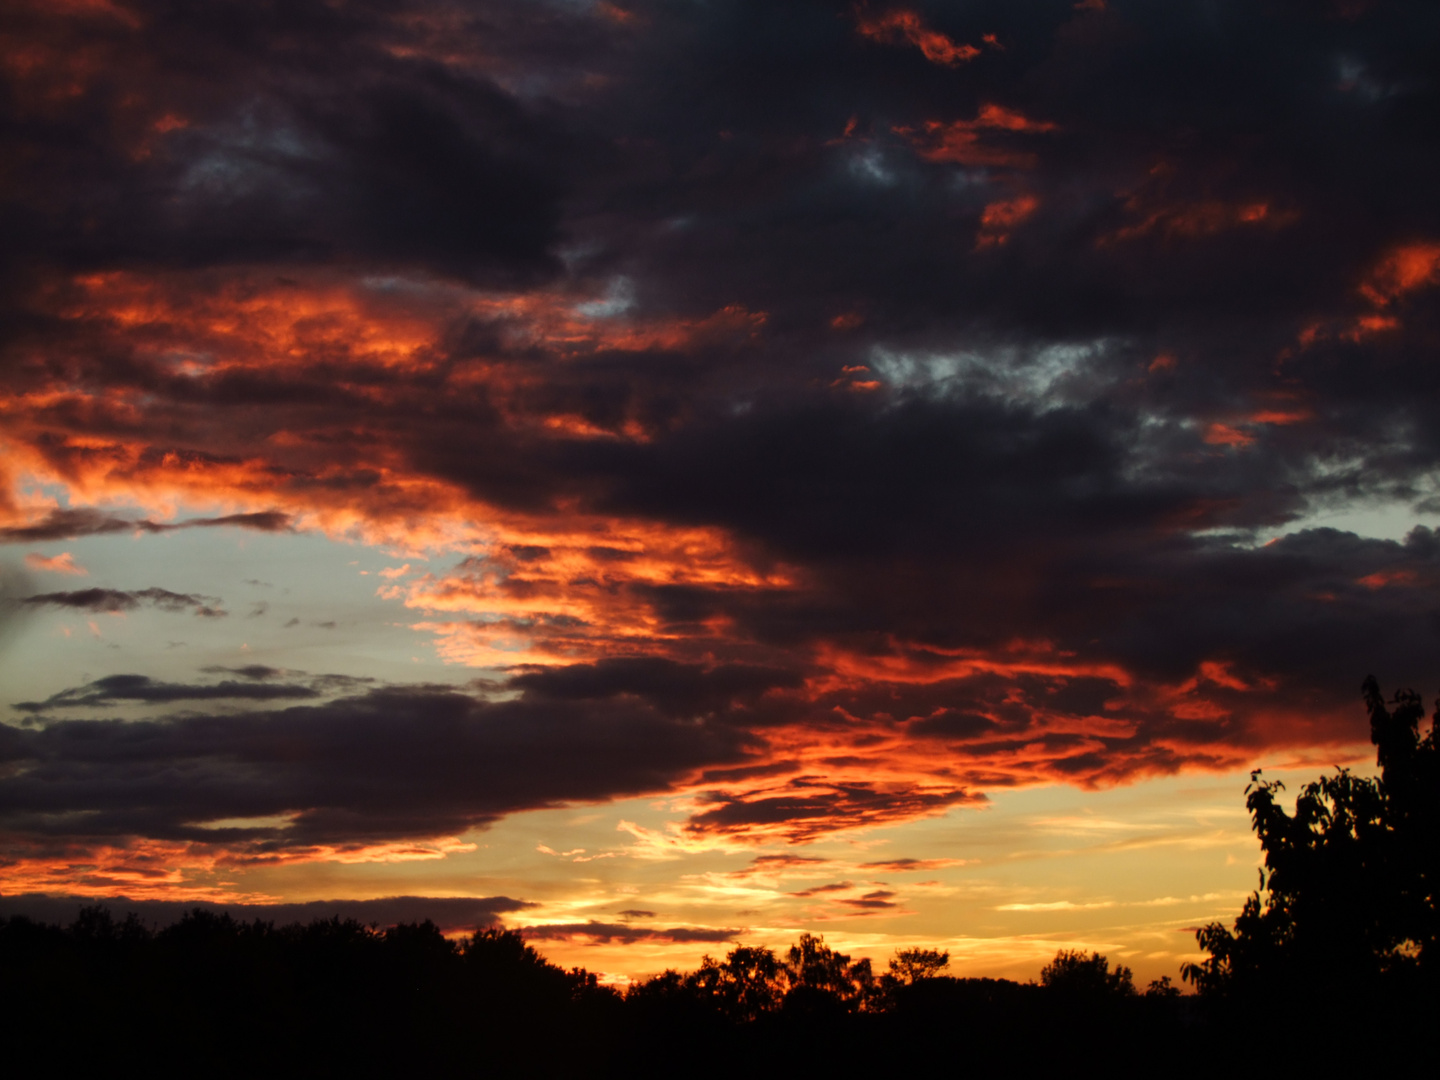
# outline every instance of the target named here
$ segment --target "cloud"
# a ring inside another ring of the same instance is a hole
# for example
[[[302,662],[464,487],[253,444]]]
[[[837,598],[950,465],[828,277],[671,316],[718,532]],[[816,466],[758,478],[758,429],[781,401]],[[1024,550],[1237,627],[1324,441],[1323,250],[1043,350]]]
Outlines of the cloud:
[[[404,687],[237,716],[90,723],[105,774],[125,735],[217,778],[216,795],[150,793],[137,770],[87,788],[77,729],[58,724],[14,737],[59,783],[32,821],[89,816],[115,834],[178,837],[190,821],[296,812],[296,825],[264,835],[278,847],[432,838],[521,808],[646,791],[684,791],[686,842],[802,841],[974,805],[987,789],[1034,783],[1110,784],[1193,769],[1238,768],[1282,747],[1348,748],[1368,737],[1355,689],[1368,670],[1390,685],[1432,678],[1440,549],[1431,528],[1440,486],[1437,235],[1433,211],[1433,34],[1421,5],[1393,5],[1365,14],[1364,33],[1302,5],[1267,11],[1236,0],[1079,12],[1070,4],[953,7],[638,3],[623,26],[593,6],[526,7],[413,4],[296,10],[225,4],[163,14],[136,0],[143,31],[33,6],[14,32],[27,63],[4,70],[6,207],[0,539],[28,543],[229,526],[276,532],[302,527],[383,545],[416,570],[376,582],[447,661],[498,670],[513,703]],[[382,697],[406,717],[429,701],[452,726],[441,743],[495,786],[482,796],[449,779],[427,794],[412,761],[427,757],[377,715]],[[208,597],[99,589],[14,596],[23,608],[219,610]],[[1396,506],[1419,526],[1399,540],[1312,527],[1330,513]],[[320,764],[347,709],[368,756],[327,788]],[[541,751],[496,734],[507,708],[562,745],[553,782]],[[273,769],[264,749],[284,714],[315,749]],[[238,509],[226,516],[164,521],[184,504]],[[36,483],[64,493],[68,509],[35,508]],[[73,707],[108,694],[101,681],[66,692]],[[596,753],[593,770],[571,756],[569,731]],[[283,625],[336,627],[320,611]]]
[[[0,896],[0,917],[22,916],[49,924],[68,925],[76,919],[81,908],[102,906],[119,920],[132,913],[149,926],[169,926],[195,910],[228,915],[240,922],[259,920],[284,925],[337,918],[384,926],[430,920],[444,932],[466,932],[501,923],[502,917],[534,906],[528,902],[507,897],[446,897],[400,896],[363,900],[343,900],[278,903],[217,902],[209,900],[164,900],[120,895],[107,897],[30,894]]]
[[[872,14],[865,5],[858,5],[855,11],[857,30],[862,36],[881,42],[904,41],[920,49],[925,58],[935,64],[951,66],[967,62],[980,55],[980,50],[972,45],[955,42],[944,34],[928,27],[918,12],[897,8]]]
[[[108,676],[83,686],[63,690],[40,702],[17,702],[11,708],[34,714],[42,714],[56,709],[109,707],[124,703],[156,705],[204,701],[245,701],[256,702],[316,698],[323,694],[355,689],[372,680],[335,676],[324,676],[299,684],[268,681],[283,673],[258,665],[233,670],[247,681],[226,680],[211,684],[181,684],[158,682],[142,675],[126,674]],[[208,671],[225,671],[230,669],[212,668]]]
[[[30,524],[0,527],[0,542],[48,541],[126,532],[161,533],[196,528],[236,527],[265,532],[283,532],[292,528],[289,515],[276,511],[262,511],[234,514],[211,518],[198,518],[169,523],[112,516],[91,508],[53,509],[42,518]]]
[[[31,607],[50,607],[98,613],[119,614],[147,606],[163,611],[177,613],[192,609],[195,615],[203,617],[223,617],[226,613],[217,606],[221,603],[219,598],[187,593],[176,593],[156,586],[133,591],[98,588],[37,594],[19,599],[19,603]]]
[[[753,701],[772,689],[797,687],[802,680],[798,672],[775,668],[734,664],[708,667],[697,664],[684,664],[658,657],[603,659],[595,663],[521,672],[511,677],[508,685],[522,690],[535,699],[566,700],[605,700],[633,695],[642,698],[671,713],[707,712],[741,701]]]
[[[859,897],[843,898],[838,899],[834,902],[850,907],[860,912],[869,913],[896,909],[900,906],[891,899],[896,895],[892,890],[874,890]]]
[[[630,944],[641,941],[650,941],[680,943],[720,943],[731,942],[747,933],[744,928],[719,928],[685,927],[656,928],[591,921],[583,923],[545,924],[519,927],[519,932],[529,940],[550,940],[579,941],[591,944],[609,944],[615,942]]]
[[[852,882],[847,882],[834,883],[812,887],[808,889],[790,893],[791,896],[806,898],[840,892],[850,891],[854,887]]]
[[[739,872],[743,874],[772,873],[793,869],[807,869],[825,865],[831,861],[818,857],[787,854],[756,855],[745,869]]]
[[[861,863],[860,868],[876,872],[894,873],[935,870],[964,864],[966,860],[942,858],[934,859],[901,858],[890,860]]]
[[[1114,902],[1108,901],[1078,904],[1070,901],[1063,900],[1054,902],[1014,903],[996,906],[995,911],[1015,911],[1022,912],[1037,911],[1041,912],[1102,909],[1115,906]]]
[[[985,798],[954,785],[930,790],[919,784],[885,785],[863,780],[836,781],[815,776],[799,776],[778,787],[743,793],[710,792],[702,796],[702,807],[688,819],[687,828],[694,833],[728,835],[749,840],[782,839],[792,843],[808,842],[833,831],[862,828],[937,814],[953,807],[981,801]]]
[[[286,670],[260,664],[251,664],[238,667],[232,667],[221,665],[210,665],[199,669],[205,674],[236,674],[251,680],[267,680],[282,677],[291,673]],[[304,674],[298,671],[293,674]]]
[[[25,556],[25,564],[34,570],[78,576],[88,576],[88,570],[74,562],[73,556],[67,551],[57,556],[49,557],[36,553],[30,553]]]
[[[666,791],[703,764],[743,757],[754,740],[724,725],[672,720],[638,702],[584,708],[522,698],[491,703],[444,687],[385,687],[329,701],[277,709],[211,715],[186,713],[159,720],[57,720],[35,729],[0,728],[0,757],[12,766],[1,780],[0,830],[22,846],[31,838],[79,835],[70,821],[83,818],[85,837],[223,845],[235,854],[262,861],[323,848],[336,854],[374,844],[453,836],[519,810]],[[314,693],[264,679],[196,687],[161,684],[134,675],[103,680],[28,708],[100,705],[120,701],[266,700]]]

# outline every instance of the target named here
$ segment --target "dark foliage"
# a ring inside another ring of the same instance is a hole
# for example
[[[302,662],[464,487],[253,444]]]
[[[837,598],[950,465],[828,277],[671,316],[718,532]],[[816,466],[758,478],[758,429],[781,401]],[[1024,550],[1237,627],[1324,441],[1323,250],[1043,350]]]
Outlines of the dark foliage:
[[[1422,738],[1423,703],[1414,691],[1400,690],[1387,705],[1373,676],[1362,686],[1381,775],[1363,779],[1343,769],[1304,786],[1290,814],[1277,801],[1283,785],[1253,774],[1246,801],[1266,858],[1259,889],[1247,900],[1232,929],[1215,922],[1196,933],[1209,958],[1182,971],[1204,997],[1226,1004],[1233,1014],[1259,1025],[1278,1011],[1312,1020],[1343,1019],[1349,1027],[1362,1017],[1382,1018],[1388,1026],[1434,1014],[1440,971],[1436,886],[1440,873],[1440,753],[1436,737],[1440,709]]]
[[[0,924],[0,1030],[16,1060],[63,1060],[68,1068],[140,1066],[155,1074],[358,1076],[437,1073],[498,1076],[669,1075],[677,1068],[700,1076],[884,1067],[902,1059],[918,1064],[949,1061],[962,1035],[974,1062],[1040,1064],[1059,1059],[1095,1018],[1084,1006],[1095,988],[1077,985],[1063,995],[1041,985],[939,976],[948,956],[933,950],[904,950],[881,977],[807,933],[783,957],[766,948],[743,945],[685,975],[670,970],[619,995],[581,969],[566,971],[546,961],[516,933],[489,928],[454,943],[429,922],[380,929],[340,918],[281,927],[195,910],[173,925],[155,932],[132,915],[121,922],[96,906],[65,929],[16,916]],[[1152,1009],[1131,993],[1128,1012],[1113,1017],[1129,1034],[1163,1041],[1179,1029],[1180,1008]]]
[[[1217,1050],[1248,1051],[1254,1033],[1202,998],[1179,996],[1166,978],[1137,994],[1126,969],[1095,953],[1060,952],[1033,983],[945,976],[946,953],[923,949],[902,950],[880,977],[808,933],[783,955],[744,944],[688,973],[667,971],[619,995],[582,969],[566,971],[548,962],[514,932],[485,928],[456,943],[428,922],[380,928],[338,918],[280,927],[197,910],[158,932],[131,916],[119,922],[103,908],[91,908],[66,929],[15,916],[0,924],[0,1033],[13,1060],[62,1062],[67,1070],[142,1068],[150,1075],[267,1076],[463,1075],[468,1076],[756,1076],[997,1070],[1026,1075],[1068,1066],[1078,1045],[1114,1045],[1134,1061],[1166,1061],[1173,1075],[1209,1074],[1211,1059],[1186,1054],[1198,1037]]]
[[[1080,951],[1062,951],[1041,972],[1041,984],[1054,991],[1071,997],[1093,999],[1122,998],[1135,995],[1132,972],[1129,968],[1119,965],[1110,971],[1108,959],[1097,952],[1087,955]]]
[[[498,1076],[610,1076],[778,1074],[954,1064],[959,1047],[975,1067],[1045,1067],[1064,1059],[1075,1039],[1095,1037],[1097,1023],[1138,1044],[1170,1045],[1184,1030],[1183,1002],[1116,993],[1108,983],[1071,979],[1067,987],[941,976],[949,956],[936,950],[903,949],[882,976],[807,933],[784,955],[744,944],[686,974],[668,971],[617,995],[584,970],[565,971],[546,961],[516,933],[489,928],[454,943],[429,922],[380,929],[340,918],[280,927],[197,910],[156,932],[132,916],[120,922],[97,906],[64,929],[16,916],[0,924],[0,1030],[15,1060],[63,1060],[68,1069],[142,1067],[152,1074],[359,1076],[435,1073]],[[1061,953],[1050,968],[1069,971],[1078,959],[1108,974],[1106,959]]]
[[[282,927],[259,921],[247,923],[197,910],[174,925],[153,933],[132,916],[121,923],[97,907],[63,930],[15,916],[0,925],[0,1006],[9,1054],[23,1060],[42,1061],[61,1055],[68,1066],[135,1063],[164,1074],[251,1075],[378,1075],[448,1067],[477,1053],[506,1075],[554,1075],[588,1066],[586,1049],[612,1021],[621,999],[582,970],[567,972],[547,963],[516,934],[485,929],[456,945],[429,922],[378,929],[340,918]]]

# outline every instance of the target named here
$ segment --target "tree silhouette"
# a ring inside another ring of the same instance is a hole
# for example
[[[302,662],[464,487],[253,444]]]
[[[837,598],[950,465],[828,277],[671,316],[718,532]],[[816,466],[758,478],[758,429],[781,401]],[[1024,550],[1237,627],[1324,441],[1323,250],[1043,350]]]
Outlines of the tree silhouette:
[[[847,1010],[863,1009],[875,994],[876,986],[870,961],[867,957],[852,963],[849,956],[838,952],[825,944],[823,938],[806,932],[788,950],[783,966],[789,989],[784,1000],[787,1008],[808,1010],[823,1009],[834,1003]]]
[[[911,948],[896,951],[889,962],[887,978],[901,985],[911,985],[922,980],[936,977],[949,965],[949,953],[933,949]]]
[[[1173,985],[1172,980],[1167,974],[1151,981],[1144,992],[1145,998],[1165,1000],[1179,997],[1181,993],[1180,988]]]
[[[15,1058],[63,1051],[89,1071],[127,1065],[168,1074],[204,1061],[208,1076],[458,1074],[484,1070],[502,1076],[671,1076],[680,1067],[690,1076],[733,1076],[741,1068],[766,1074],[953,1070],[956,1045],[983,1071],[1069,1067],[1077,1041],[1102,1034],[1156,1060],[1189,1039],[1180,1003],[1135,996],[1128,971],[1095,954],[1061,952],[1042,974],[1043,985],[943,975],[947,953],[918,947],[895,952],[883,978],[808,932],[781,956],[765,947],[737,945],[720,961],[707,957],[695,972],[669,971],[630,988],[623,999],[588,972],[551,965],[516,932],[490,928],[454,942],[430,922],[381,928],[339,918],[282,926],[196,910],[162,930],[93,907],[66,929],[15,917],[0,920],[0,1033]],[[164,1017],[164,1039],[137,1038],[157,1017]]]
[[[777,1011],[782,1005],[792,1011],[877,1011],[892,1006],[895,991],[938,978],[949,961],[949,952],[920,948],[898,950],[889,961],[887,973],[876,979],[868,957],[855,961],[825,944],[823,938],[805,932],[781,959],[769,948],[738,945],[721,962],[705,955],[696,971],[686,974],[670,969],[630,987],[625,999],[643,1009],[667,1010],[671,1016],[695,1015],[695,1008],[706,1009],[731,1021],[750,1022]]]
[[[721,963],[706,955],[702,960],[700,968],[684,979],[685,985],[701,998],[708,1001],[731,1020],[751,1021],[776,1008],[782,997],[781,964],[771,949],[762,947],[736,946]],[[650,992],[660,995],[669,984],[663,983]],[[674,973],[667,972],[659,979],[666,979]]]
[[[1437,962],[1437,860],[1440,854],[1440,760],[1435,719],[1422,739],[1419,730],[1424,711],[1418,694],[1399,690],[1388,706],[1372,676],[1362,686],[1381,775],[1377,778],[1356,777],[1344,768],[1304,786],[1290,815],[1276,800],[1284,785],[1262,780],[1258,770],[1246,790],[1248,807],[1265,855],[1259,889],[1248,898],[1232,929],[1215,922],[1196,932],[1209,958],[1181,969],[1202,994],[1248,999],[1283,991],[1293,999],[1318,1000],[1341,990],[1351,999],[1411,993],[1417,986],[1435,992]]]
[[[1114,970],[1110,970],[1108,959],[1096,951],[1087,955],[1082,951],[1060,950],[1050,963],[1041,970],[1041,985],[1068,996],[1079,998],[1097,999],[1135,996],[1132,972],[1129,968],[1117,964]]]

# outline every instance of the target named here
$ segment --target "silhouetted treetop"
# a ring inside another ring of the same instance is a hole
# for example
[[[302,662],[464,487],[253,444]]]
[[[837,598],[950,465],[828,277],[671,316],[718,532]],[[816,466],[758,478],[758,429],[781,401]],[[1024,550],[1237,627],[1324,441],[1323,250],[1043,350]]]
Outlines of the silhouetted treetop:
[[[1280,781],[1264,781],[1257,770],[1246,790],[1248,808],[1265,856],[1258,890],[1247,899],[1231,930],[1216,922],[1197,931],[1197,939],[1210,955],[1202,963],[1185,965],[1182,974],[1204,994],[1249,997],[1280,992],[1320,997],[1341,988],[1349,995],[1404,992],[1422,986],[1434,993],[1437,977],[1437,884],[1440,854],[1440,759],[1434,719],[1422,738],[1423,708],[1418,694],[1402,689],[1387,705],[1373,676],[1362,687],[1381,776],[1363,779],[1344,769],[1303,786],[1291,814],[1279,804]]]
[[[1086,954],[1082,951],[1061,950],[1050,963],[1041,970],[1040,985],[1069,996],[1097,999],[1109,997],[1128,997],[1136,994],[1131,969],[1117,964],[1112,972],[1107,958],[1097,952]]]
[[[903,985],[910,985],[921,980],[937,977],[949,964],[949,953],[933,949],[917,948],[897,950],[890,960],[888,966],[888,977]]]

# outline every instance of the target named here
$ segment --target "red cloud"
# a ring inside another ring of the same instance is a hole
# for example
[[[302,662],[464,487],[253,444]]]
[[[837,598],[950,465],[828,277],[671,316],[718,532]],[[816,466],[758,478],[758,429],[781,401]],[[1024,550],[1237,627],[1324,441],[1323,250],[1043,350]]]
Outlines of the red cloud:
[[[1337,339],[1358,344],[1379,334],[1385,334],[1399,330],[1402,324],[1397,314],[1384,313],[1383,309],[1399,306],[1401,301],[1412,293],[1440,282],[1440,244],[1427,241],[1400,245],[1389,252],[1365,274],[1357,289],[1358,294],[1375,310],[1339,319],[1318,319],[1305,326],[1297,336],[1296,346],[1301,352],[1323,341]],[[1281,352],[1281,360],[1287,359],[1295,350],[1288,348]]]
[[[988,102],[980,107],[974,119],[945,122],[936,120],[926,121],[920,128],[896,127],[895,132],[909,139],[923,159],[934,162],[945,162],[964,165],[1021,168],[1032,168],[1036,161],[1034,153],[1008,145],[996,145],[982,140],[987,131],[1027,135],[1055,131],[1057,126],[1052,123],[1032,120],[1020,113]]]
[[[977,250],[1003,245],[1009,240],[1010,230],[1029,219],[1038,207],[1038,199],[1028,194],[1012,199],[990,203],[984,208],[975,246]]]
[[[1294,209],[1276,206],[1274,199],[1267,197],[1218,198],[1206,190],[1207,185],[1187,176],[1172,161],[1162,160],[1152,166],[1143,182],[1132,189],[1119,193],[1125,197],[1121,207],[1133,222],[1100,235],[1095,242],[1099,248],[1156,237],[1164,243],[1199,240],[1235,230],[1252,229],[1278,230],[1294,224],[1300,215]]]
[[[1398,247],[1383,258],[1360,287],[1361,294],[1377,307],[1387,306],[1406,294],[1425,286],[1440,283],[1440,243],[1422,242]]]
[[[893,9],[873,16],[862,6],[857,6],[855,13],[858,32],[864,37],[883,43],[907,42],[919,48],[926,58],[937,65],[952,66],[970,61],[980,54],[980,50],[972,45],[954,42],[951,38],[926,26],[918,13],[901,9]]]
[[[33,569],[54,573],[58,573],[78,576],[88,576],[88,570],[75,562],[70,552],[64,552],[57,556],[47,557],[37,553],[30,553],[25,556],[25,564]]]

